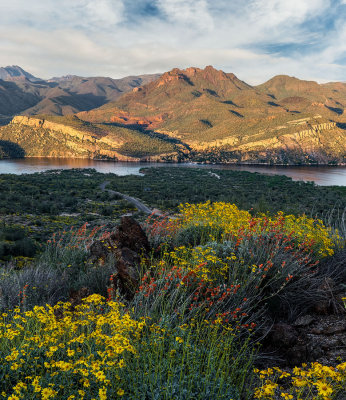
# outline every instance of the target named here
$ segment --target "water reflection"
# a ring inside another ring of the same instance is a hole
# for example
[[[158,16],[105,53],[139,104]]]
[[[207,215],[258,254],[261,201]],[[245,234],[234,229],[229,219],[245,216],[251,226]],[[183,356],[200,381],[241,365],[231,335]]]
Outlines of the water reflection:
[[[26,158],[28,159],[4,160],[0,160],[0,173],[9,173],[18,174],[39,172],[54,169],[87,168],[94,168],[98,171],[104,173],[111,172],[122,176],[132,174],[138,175],[140,168],[153,166],[158,167],[182,167],[238,170],[271,174],[276,174],[289,176],[294,180],[313,181],[319,185],[335,185],[346,186],[346,167],[309,167],[305,166],[301,167],[265,166],[229,165],[210,165],[188,164],[139,163],[132,163],[105,161],[99,161],[84,159],[39,158]]]

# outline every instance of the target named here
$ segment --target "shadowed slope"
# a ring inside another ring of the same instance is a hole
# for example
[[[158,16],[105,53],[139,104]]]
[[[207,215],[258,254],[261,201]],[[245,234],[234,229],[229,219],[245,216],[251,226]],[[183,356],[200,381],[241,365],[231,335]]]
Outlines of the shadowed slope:
[[[47,81],[35,77],[17,66],[0,68],[0,115],[9,117],[21,113],[27,115],[46,114],[61,115],[72,114],[84,110],[89,110],[102,105],[110,101],[113,101],[134,88],[158,78],[159,74],[144,75],[127,77],[120,79],[115,79],[100,77],[95,77],[85,78],[71,75],[59,78],[53,78]]]

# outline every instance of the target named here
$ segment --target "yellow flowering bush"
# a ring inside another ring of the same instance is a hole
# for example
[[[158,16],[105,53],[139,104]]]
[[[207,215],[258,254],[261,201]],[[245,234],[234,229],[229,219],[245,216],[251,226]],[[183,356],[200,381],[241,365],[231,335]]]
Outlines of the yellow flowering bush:
[[[228,277],[229,263],[237,259],[234,253],[233,253],[224,259],[219,257],[215,249],[210,246],[198,246],[191,248],[184,246],[180,246],[169,253],[170,261],[175,265],[182,267],[188,271],[192,272],[206,281],[212,281],[215,274],[224,278]],[[163,260],[165,262],[164,257]]]
[[[209,395],[220,400],[240,400],[238,390],[246,390],[242,377],[251,371],[253,353],[247,342],[240,345],[235,335],[225,327],[213,323],[193,321],[189,324],[170,326],[149,322],[150,318],[135,321],[121,304],[111,301],[106,302],[100,295],[92,295],[83,300],[82,304],[72,309],[70,303],[60,303],[55,306],[35,307],[32,311],[22,312],[18,309],[1,314],[0,331],[0,346],[1,364],[0,397],[8,400],[33,399],[101,400],[123,398],[134,400],[142,398],[171,398],[203,400]],[[231,362],[236,366],[230,371]]]
[[[126,399],[133,400],[148,399],[204,400],[208,399],[223,400],[241,400],[240,393],[247,394],[250,399],[250,389],[246,384],[244,379],[251,371],[254,354],[248,340],[241,343],[233,332],[221,324],[196,319],[184,324],[179,323],[173,324],[167,323],[168,315],[163,315],[162,320],[158,323],[149,322],[143,332],[141,340],[137,342],[137,352],[133,358],[129,353],[126,358],[127,367],[118,372],[123,381],[127,381]]]
[[[0,385],[3,396],[10,399],[46,399],[55,398],[84,399],[97,392],[99,399],[107,399],[107,391],[113,393],[111,399],[124,394],[117,371],[125,366],[124,357],[125,353],[136,353],[133,341],[138,339],[145,324],[145,320],[139,321],[133,320],[128,313],[123,312],[121,304],[111,301],[107,303],[100,295],[94,294],[85,299],[82,304],[71,309],[71,303],[59,303],[55,306],[35,307],[32,311],[22,312],[18,309],[2,314],[0,322],[0,359],[2,375]]]
[[[211,203],[208,200],[206,203],[198,204],[190,204],[188,203],[180,205],[180,230],[189,226],[204,226],[209,227],[210,231],[222,229],[223,233],[223,240],[232,237],[237,238],[244,234],[259,234],[281,232],[291,236],[297,243],[308,248],[312,248],[317,256],[322,257],[334,254],[334,248],[336,243],[343,245],[341,237],[329,227],[326,227],[321,220],[317,220],[310,218],[305,215],[297,217],[293,215],[285,215],[282,211],[270,217],[264,214],[254,217],[247,211],[241,210],[235,205],[230,203],[220,202]]]
[[[237,209],[239,208],[234,204],[219,202],[212,203],[208,200],[206,203],[194,204],[187,203],[179,205],[179,212],[181,215],[181,225],[182,227],[190,225],[198,226],[199,225],[207,225],[211,227],[221,227],[228,232],[236,232],[241,228],[246,226],[251,218],[251,214],[247,211]]]
[[[303,400],[307,399],[324,400],[329,400],[335,397],[339,393],[345,389],[346,385],[346,362],[340,364],[335,367],[325,366],[319,363],[315,362],[310,365],[303,364],[301,368],[295,367],[291,373],[283,371],[276,367],[263,370],[254,369],[254,371],[261,381],[261,385],[255,389],[254,399],[258,399],[271,400],[279,398],[286,399]]]

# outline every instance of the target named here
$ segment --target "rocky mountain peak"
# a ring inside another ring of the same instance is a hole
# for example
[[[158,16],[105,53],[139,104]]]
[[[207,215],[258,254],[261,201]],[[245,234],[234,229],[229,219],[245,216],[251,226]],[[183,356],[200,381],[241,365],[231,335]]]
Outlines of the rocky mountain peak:
[[[180,81],[184,81],[189,84],[193,85],[194,82],[203,80],[211,83],[215,86],[219,85],[220,81],[229,81],[239,87],[246,88],[250,87],[250,86],[241,81],[232,73],[225,73],[224,71],[215,69],[213,66],[209,65],[203,69],[196,67],[190,67],[184,70],[184,69],[175,68],[163,74],[157,82],[157,87],[159,87],[169,83]]]
[[[41,81],[41,79],[37,78],[31,74],[27,72],[20,67],[16,65],[11,65],[13,66],[1,67],[0,68],[0,79],[7,81],[24,80],[28,80],[32,82]]]

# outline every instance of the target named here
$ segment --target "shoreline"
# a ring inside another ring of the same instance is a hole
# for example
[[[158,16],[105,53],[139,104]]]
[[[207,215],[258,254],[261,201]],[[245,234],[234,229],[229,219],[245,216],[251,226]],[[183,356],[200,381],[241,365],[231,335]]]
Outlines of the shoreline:
[[[0,158],[0,162],[3,161],[28,160],[33,159],[40,159],[63,160],[82,160],[100,162],[106,162],[121,163],[132,164],[151,163],[173,165],[185,164],[189,165],[216,166],[234,166],[275,167],[286,167],[290,168],[295,167],[328,167],[332,168],[339,167],[346,167],[346,163],[330,164],[283,164],[275,163],[277,164],[267,163],[251,163],[247,162],[227,163],[214,163],[206,162],[184,161],[174,161],[148,160],[131,161],[123,160],[118,160],[99,158],[71,157],[62,157],[40,156],[27,156],[29,157],[7,158]]]

